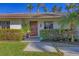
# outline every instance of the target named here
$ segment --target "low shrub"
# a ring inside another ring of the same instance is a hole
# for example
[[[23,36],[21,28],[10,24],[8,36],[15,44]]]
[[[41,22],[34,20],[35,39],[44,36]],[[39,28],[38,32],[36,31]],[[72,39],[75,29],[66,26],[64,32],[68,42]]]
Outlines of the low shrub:
[[[54,41],[60,41],[60,40],[65,41],[70,38],[69,37],[68,31],[64,30],[66,31],[62,30],[61,29],[61,34],[59,30],[60,29],[52,29],[54,30],[50,29],[51,30],[47,29],[42,30],[40,32],[41,40],[47,41],[45,40],[49,41],[53,40]]]
[[[58,34],[57,34],[58,33],[58,30],[48,30],[48,29],[45,29],[40,31],[40,36],[41,36],[42,40],[54,40],[54,39],[57,39]],[[56,34],[57,34],[57,35]]]
[[[0,29],[0,40],[6,40],[17,41],[22,40],[23,36],[23,34],[22,30],[14,29]]]

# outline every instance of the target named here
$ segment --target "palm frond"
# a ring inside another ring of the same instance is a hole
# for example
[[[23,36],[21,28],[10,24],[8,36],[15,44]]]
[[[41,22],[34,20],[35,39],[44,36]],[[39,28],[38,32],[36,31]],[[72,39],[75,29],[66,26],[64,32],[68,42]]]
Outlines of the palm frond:
[[[62,28],[67,27],[65,26],[69,25],[70,20],[68,18],[64,17],[62,17],[60,21],[58,23],[61,27]]]

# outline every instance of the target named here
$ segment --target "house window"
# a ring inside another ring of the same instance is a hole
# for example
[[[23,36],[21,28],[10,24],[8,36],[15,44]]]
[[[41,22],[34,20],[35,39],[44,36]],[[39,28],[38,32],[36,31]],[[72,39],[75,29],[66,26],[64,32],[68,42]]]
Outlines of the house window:
[[[45,22],[44,23],[44,29],[53,29],[53,22],[49,21]]]
[[[10,28],[10,21],[0,21],[0,28]]]

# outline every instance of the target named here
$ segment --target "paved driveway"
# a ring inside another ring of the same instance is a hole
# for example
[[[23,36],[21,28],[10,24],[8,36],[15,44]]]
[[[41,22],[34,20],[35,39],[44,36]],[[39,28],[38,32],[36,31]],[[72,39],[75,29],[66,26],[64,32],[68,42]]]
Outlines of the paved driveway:
[[[64,52],[64,55],[67,56],[79,56],[79,46],[74,46],[70,47],[58,47],[60,51]]]
[[[52,42],[53,45],[57,47],[58,47],[59,50],[64,53],[65,56],[79,56],[79,44],[74,44],[64,43]]]

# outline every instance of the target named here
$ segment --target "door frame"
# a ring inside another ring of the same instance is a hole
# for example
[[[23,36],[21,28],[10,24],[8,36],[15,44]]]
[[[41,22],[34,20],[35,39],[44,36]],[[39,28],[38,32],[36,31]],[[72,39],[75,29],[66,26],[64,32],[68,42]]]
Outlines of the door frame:
[[[30,30],[31,28],[31,22],[36,22],[37,28],[37,35],[33,35],[33,37],[36,36],[38,36],[38,21],[31,21],[29,22],[30,24]],[[31,34],[30,36],[32,36]]]

